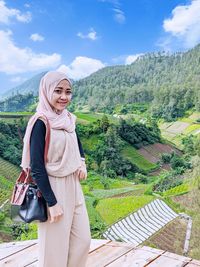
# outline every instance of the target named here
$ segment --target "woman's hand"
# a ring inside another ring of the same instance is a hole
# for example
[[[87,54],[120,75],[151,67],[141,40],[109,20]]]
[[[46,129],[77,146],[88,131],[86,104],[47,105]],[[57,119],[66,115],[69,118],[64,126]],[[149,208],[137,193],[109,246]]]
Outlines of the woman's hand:
[[[78,168],[77,173],[78,176],[80,180],[86,179],[87,177],[87,170],[86,166],[85,161],[82,161],[82,163],[80,167]]]
[[[48,208],[49,210],[50,219],[50,223],[53,223],[58,221],[63,215],[63,210],[61,206],[57,203],[53,206]]]

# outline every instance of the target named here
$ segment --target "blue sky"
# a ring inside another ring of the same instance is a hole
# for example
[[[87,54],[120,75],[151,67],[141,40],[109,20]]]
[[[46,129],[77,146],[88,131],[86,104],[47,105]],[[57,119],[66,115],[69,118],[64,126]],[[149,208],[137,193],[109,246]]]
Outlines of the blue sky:
[[[0,0],[0,93],[5,91],[21,83],[32,76],[45,70],[58,69],[65,72],[70,78],[77,79],[83,78],[89,75],[95,71],[105,66],[120,64],[130,64],[139,56],[147,52],[164,51],[182,51],[190,49],[200,42],[200,0],[88,0],[59,0],[55,1],[45,0],[36,0],[32,1],[18,0]]]

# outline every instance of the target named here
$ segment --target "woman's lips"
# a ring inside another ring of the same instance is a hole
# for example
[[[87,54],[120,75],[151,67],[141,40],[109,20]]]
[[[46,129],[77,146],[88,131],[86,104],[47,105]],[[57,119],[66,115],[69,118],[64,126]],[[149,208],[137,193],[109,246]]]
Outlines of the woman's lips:
[[[57,102],[62,105],[66,105],[68,103],[66,102]]]

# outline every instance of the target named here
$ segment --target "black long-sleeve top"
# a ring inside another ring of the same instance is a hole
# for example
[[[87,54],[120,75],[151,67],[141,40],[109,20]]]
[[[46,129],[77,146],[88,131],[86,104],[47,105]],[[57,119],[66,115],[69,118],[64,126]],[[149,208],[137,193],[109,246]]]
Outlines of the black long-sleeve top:
[[[45,124],[42,120],[38,119],[37,119],[33,127],[30,139],[30,160],[31,174],[33,179],[34,179],[42,193],[49,207],[50,207],[56,204],[57,202],[56,198],[50,184],[49,180],[45,166],[44,159],[45,142],[46,128]],[[79,138],[77,134],[77,136],[78,144],[81,157],[85,157],[84,154],[83,148]]]

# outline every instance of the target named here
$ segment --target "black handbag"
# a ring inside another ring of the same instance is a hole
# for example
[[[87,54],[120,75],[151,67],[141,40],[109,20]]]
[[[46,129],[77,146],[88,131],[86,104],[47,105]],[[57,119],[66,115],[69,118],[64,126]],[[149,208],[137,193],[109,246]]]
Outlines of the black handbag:
[[[37,185],[32,178],[30,174],[31,170],[27,169],[27,171],[22,170],[15,184],[11,200],[11,217],[14,221],[19,222],[23,221],[24,222],[29,223],[33,221],[38,221],[43,222],[47,221],[48,217],[47,212],[47,205],[45,200],[42,194]],[[50,127],[47,119],[47,133],[45,145],[45,150],[44,157],[45,163],[47,160],[47,156],[50,138]]]
[[[33,221],[38,221],[43,222],[47,221],[48,216],[47,215],[47,207],[46,202],[39,189],[37,185],[35,184],[30,184],[27,191],[26,192],[24,200],[22,204],[19,209],[19,215],[22,220],[27,223],[29,223]]]
[[[18,179],[17,180],[14,188],[12,197],[11,202],[11,217],[14,221],[19,222],[24,222],[29,223],[33,221],[37,221],[44,222],[48,219],[47,212],[47,205],[45,200],[43,196],[36,183],[35,183],[30,175],[30,170],[26,173],[23,169]]]

